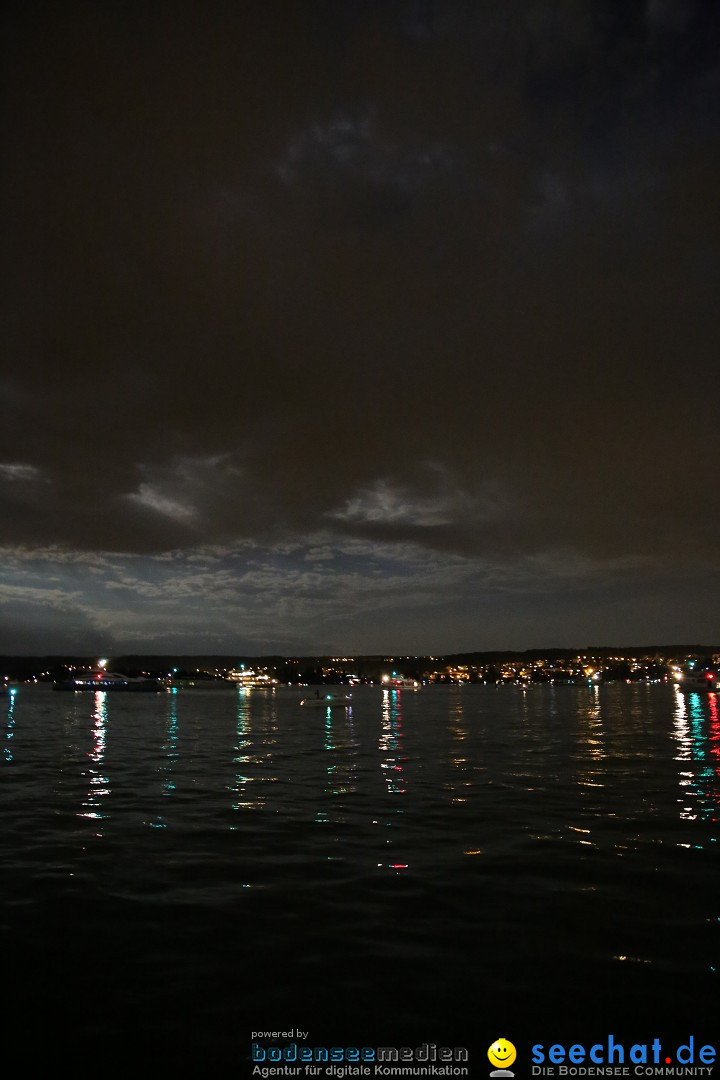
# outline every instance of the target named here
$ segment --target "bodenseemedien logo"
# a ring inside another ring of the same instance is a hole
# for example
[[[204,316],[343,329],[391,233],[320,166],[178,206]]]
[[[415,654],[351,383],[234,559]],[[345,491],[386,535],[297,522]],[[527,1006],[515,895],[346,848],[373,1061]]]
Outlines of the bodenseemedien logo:
[[[488,1057],[490,1062],[495,1068],[489,1073],[490,1077],[514,1077],[514,1073],[509,1068],[514,1062],[517,1056],[515,1046],[508,1040],[504,1038],[499,1038],[488,1048]]]
[[[278,1077],[292,1077],[298,1080],[344,1080],[355,1077],[419,1078],[424,1077],[468,1077],[468,1050],[464,1047],[446,1047],[426,1042],[414,1048],[385,1046],[377,1047],[320,1046],[307,1044],[308,1033],[303,1032],[301,1036],[307,1045],[298,1045],[296,1040],[284,1045],[262,1046],[254,1040],[251,1045],[252,1075],[267,1080]],[[252,1032],[253,1037],[268,1037],[263,1033]],[[269,1037],[279,1038],[272,1032]]]

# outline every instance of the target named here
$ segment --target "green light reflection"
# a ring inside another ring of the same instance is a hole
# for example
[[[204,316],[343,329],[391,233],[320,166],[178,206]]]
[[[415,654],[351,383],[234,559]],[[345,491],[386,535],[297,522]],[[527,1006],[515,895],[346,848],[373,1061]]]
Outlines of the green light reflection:
[[[3,756],[5,761],[10,762],[13,760],[13,746],[12,741],[14,737],[15,715],[15,693],[13,689],[9,693],[9,700],[7,714],[5,737],[6,743]]]
[[[681,820],[689,822],[717,823],[720,798],[720,707],[717,693],[687,693],[676,689],[675,694],[674,727],[673,734],[677,749],[675,760],[679,765],[679,784],[681,791],[678,799]],[[696,840],[692,847],[705,846]],[[718,841],[715,835],[710,837],[711,842]]]

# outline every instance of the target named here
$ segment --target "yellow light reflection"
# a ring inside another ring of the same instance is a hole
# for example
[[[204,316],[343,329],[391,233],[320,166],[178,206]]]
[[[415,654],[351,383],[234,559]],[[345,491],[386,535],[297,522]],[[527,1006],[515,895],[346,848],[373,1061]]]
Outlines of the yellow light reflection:
[[[381,754],[380,769],[385,781],[388,794],[394,799],[407,793],[407,783],[404,766],[408,758],[404,752],[404,736],[401,697],[399,689],[391,688],[382,691],[382,706],[381,731],[378,742],[378,748]],[[409,869],[409,863],[406,858],[398,853],[391,861],[378,862],[378,867],[393,871],[396,877]],[[395,802],[394,811],[382,823],[387,829],[399,825],[395,815],[403,815],[404,804]],[[385,844],[393,847],[396,842],[394,834],[384,837]],[[381,833],[379,839],[384,839]]]
[[[275,770],[278,730],[277,703],[274,693],[255,692],[253,688],[242,688],[238,691],[233,762],[236,771],[233,782],[229,787],[233,796],[231,807],[237,811],[263,809],[267,804],[270,786],[279,780]],[[235,829],[237,825],[231,824],[229,829]]]
[[[407,790],[403,766],[406,759],[402,752],[403,733],[400,691],[394,690],[383,690],[382,721],[381,735],[379,741],[379,749],[385,756],[381,763],[381,768],[384,773],[388,792],[392,794],[405,794]]]

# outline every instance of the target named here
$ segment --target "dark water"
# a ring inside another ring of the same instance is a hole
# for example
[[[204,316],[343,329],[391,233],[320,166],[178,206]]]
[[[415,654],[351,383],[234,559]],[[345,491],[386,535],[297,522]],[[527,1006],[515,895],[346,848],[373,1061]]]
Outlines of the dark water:
[[[303,709],[295,691],[189,691],[163,695],[74,695],[24,688],[1,704],[4,723],[0,784],[3,902],[1,916],[4,989],[10,993],[1,1021],[28,1053],[102,1063],[135,1058],[228,1066],[245,1075],[252,1030],[309,1029],[311,1045],[476,1045],[483,1050],[501,1033],[522,1049],[537,1041],[566,1043],[626,1031],[633,1040],[690,1032],[707,1042],[717,1036],[719,892],[720,707],[716,695],[683,695],[667,685],[606,687],[426,688],[416,693],[356,688],[349,713]]]

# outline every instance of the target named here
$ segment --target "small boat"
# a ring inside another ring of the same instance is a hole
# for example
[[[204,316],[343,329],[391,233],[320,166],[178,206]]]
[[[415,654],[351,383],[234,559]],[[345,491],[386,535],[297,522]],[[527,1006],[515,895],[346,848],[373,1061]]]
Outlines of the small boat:
[[[351,695],[343,695],[336,693],[327,693],[325,694],[319,694],[315,697],[305,698],[301,700],[300,704],[306,707],[323,708],[349,708],[352,704]]]

